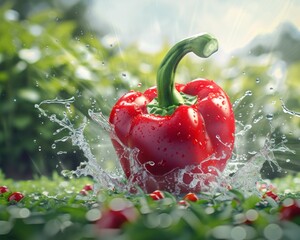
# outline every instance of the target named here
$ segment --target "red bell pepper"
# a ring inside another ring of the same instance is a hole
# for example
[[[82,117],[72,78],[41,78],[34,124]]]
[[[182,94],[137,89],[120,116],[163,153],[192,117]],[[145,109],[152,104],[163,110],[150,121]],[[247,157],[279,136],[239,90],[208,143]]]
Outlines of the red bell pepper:
[[[193,52],[198,56],[204,58],[208,57],[218,49],[218,44],[216,39],[207,34],[202,34],[180,41],[167,54],[160,65],[157,75],[157,87],[150,88],[143,93],[131,91],[120,98],[112,109],[109,120],[113,128],[112,141],[125,174],[131,183],[139,185],[145,191],[149,193],[157,189],[174,192],[192,192],[199,191],[202,185],[206,185],[211,181],[211,177],[216,175],[225,168],[227,160],[231,157],[234,145],[235,121],[232,106],[227,95],[215,82],[205,79],[197,79],[185,84],[175,84],[174,77],[177,65],[186,53]]]

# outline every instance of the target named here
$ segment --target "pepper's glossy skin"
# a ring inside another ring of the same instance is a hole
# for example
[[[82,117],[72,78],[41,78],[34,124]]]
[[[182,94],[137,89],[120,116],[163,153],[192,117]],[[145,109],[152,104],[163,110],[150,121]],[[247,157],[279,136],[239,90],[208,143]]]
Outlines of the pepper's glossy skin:
[[[109,120],[113,127],[115,135],[112,140],[123,169],[126,175],[132,182],[141,186],[145,192],[150,192],[156,189],[171,191],[175,191],[178,186],[180,192],[189,192],[195,190],[200,190],[201,184],[193,188],[189,187],[193,179],[193,174],[211,173],[213,177],[219,171],[223,171],[226,165],[227,160],[231,157],[234,145],[235,122],[234,117],[233,110],[228,97],[224,91],[213,81],[204,79],[198,79],[184,85],[180,84],[176,84],[177,91],[190,95],[197,96],[197,102],[191,106],[183,105],[179,105],[172,115],[162,116],[148,113],[147,108],[147,104],[157,97],[157,91],[156,87],[150,88],[143,93],[131,91],[120,98],[113,108],[111,112]],[[187,166],[191,166],[191,171],[183,176],[184,184],[177,183],[178,171],[186,168]],[[139,173],[144,170],[144,175],[149,177],[149,181],[131,175],[138,174],[132,171],[136,167],[140,168]],[[130,157],[130,149],[137,149],[138,153],[134,158]]]

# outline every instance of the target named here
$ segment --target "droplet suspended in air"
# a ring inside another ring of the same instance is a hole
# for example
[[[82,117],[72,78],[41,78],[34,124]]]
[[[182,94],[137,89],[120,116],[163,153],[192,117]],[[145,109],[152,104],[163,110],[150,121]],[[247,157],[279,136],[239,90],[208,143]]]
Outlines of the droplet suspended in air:
[[[268,114],[267,113],[266,118],[271,121],[273,119],[274,115],[272,114]]]
[[[71,105],[69,104],[71,103],[66,103],[65,106],[68,110],[69,109]]]
[[[245,92],[245,95],[248,96],[252,96],[252,91],[249,90]]]

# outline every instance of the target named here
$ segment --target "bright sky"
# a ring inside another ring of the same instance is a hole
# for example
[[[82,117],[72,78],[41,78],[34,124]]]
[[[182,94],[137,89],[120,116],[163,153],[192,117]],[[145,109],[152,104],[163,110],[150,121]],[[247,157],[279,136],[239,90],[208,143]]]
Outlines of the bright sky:
[[[202,32],[209,32],[217,38],[220,46],[220,50],[227,54],[236,49],[244,46],[258,34],[269,33],[273,31],[281,23],[287,21],[291,22],[300,29],[300,0],[259,0],[255,1],[247,0],[145,0],[99,0],[94,3],[89,12],[91,23],[100,28],[106,26],[109,33],[112,37],[117,38],[121,45],[133,42],[137,42],[142,49],[147,51],[156,50],[160,47],[162,42],[166,40],[173,44],[183,38]]]

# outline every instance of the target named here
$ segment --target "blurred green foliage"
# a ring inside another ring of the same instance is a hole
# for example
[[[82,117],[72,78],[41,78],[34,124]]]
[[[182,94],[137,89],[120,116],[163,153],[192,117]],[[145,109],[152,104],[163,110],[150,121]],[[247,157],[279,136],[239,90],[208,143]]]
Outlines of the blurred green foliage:
[[[60,1],[44,2],[41,8],[37,8],[39,1],[18,1],[14,2],[6,1],[0,5],[0,117],[0,167],[6,175],[16,178],[30,178],[36,174],[49,175],[59,165],[69,168],[75,168],[84,158],[80,152],[73,153],[74,149],[71,145],[62,146],[68,154],[57,156],[57,150],[50,147],[59,136],[53,134],[59,128],[56,124],[42,117],[34,106],[44,100],[57,98],[64,99],[74,96],[76,100],[67,113],[70,118],[80,122],[90,109],[101,111],[107,116],[115,101],[125,92],[131,89],[143,91],[150,86],[155,85],[156,73],[159,64],[169,47],[167,43],[159,52],[153,53],[141,52],[136,45],[124,47],[117,41],[107,39],[104,33],[99,33],[84,26],[84,1],[77,1],[77,5],[66,7],[59,5]],[[198,77],[213,79],[226,90],[235,106],[235,111],[237,122],[237,148],[235,158],[248,159],[263,147],[267,134],[279,149],[283,143],[295,151],[295,154],[288,152],[275,152],[280,165],[287,170],[299,170],[299,132],[300,119],[283,113],[280,100],[281,97],[288,107],[297,110],[300,104],[299,93],[300,63],[288,61],[288,64],[270,52],[260,56],[250,54],[233,56],[225,65],[208,59],[204,61],[200,59],[185,58],[178,68],[175,81],[186,82]],[[87,130],[87,139],[91,139],[91,144],[99,144],[99,134],[94,127]],[[66,110],[65,106],[49,105],[45,111],[62,116]]]
[[[103,80],[99,84],[97,72],[101,71],[102,62],[110,55],[114,54],[114,49],[106,49],[93,37],[92,33],[82,33],[82,35],[73,35],[77,28],[75,21],[65,20],[63,13],[57,10],[47,9],[33,14],[24,19],[19,19],[19,13],[11,8],[11,3],[1,6],[0,14],[1,22],[0,31],[1,35],[0,54],[0,73],[1,125],[0,140],[1,152],[0,156],[2,168],[6,174],[16,177],[31,177],[33,173],[47,174],[58,162],[52,159],[54,151],[50,147],[54,138],[53,134],[57,128],[55,124],[38,117],[38,111],[34,108],[35,104],[45,99],[62,98],[67,98],[80,95],[84,96],[74,107],[74,115],[79,114],[84,107],[90,105],[92,100],[91,89],[105,91],[105,87],[111,88],[109,79]],[[60,110],[53,108],[48,111],[59,112]]]

